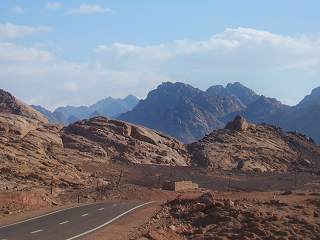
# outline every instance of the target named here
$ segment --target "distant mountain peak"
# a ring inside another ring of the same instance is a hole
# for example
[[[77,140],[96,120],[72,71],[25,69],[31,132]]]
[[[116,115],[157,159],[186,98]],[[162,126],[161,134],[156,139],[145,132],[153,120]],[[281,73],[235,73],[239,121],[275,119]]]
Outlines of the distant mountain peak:
[[[52,112],[40,106],[31,106],[35,109],[43,114],[48,118],[50,122],[55,123],[62,123],[67,125],[76,121],[92,117],[93,116],[104,116],[108,117],[115,118],[122,113],[126,112],[132,109],[139,101],[139,99],[133,95],[129,95],[123,99],[119,98],[115,98],[109,97],[105,98],[90,106],[81,106],[77,107],[68,105],[64,107],[59,107]]]
[[[313,89],[311,93],[304,98],[297,106],[300,107],[304,107],[314,105],[320,105],[320,87],[316,87],[318,88]]]
[[[246,105],[247,105],[255,101],[259,96],[252,90],[243,85],[239,82],[233,82],[235,83],[231,83],[227,84],[226,89],[235,95]]]

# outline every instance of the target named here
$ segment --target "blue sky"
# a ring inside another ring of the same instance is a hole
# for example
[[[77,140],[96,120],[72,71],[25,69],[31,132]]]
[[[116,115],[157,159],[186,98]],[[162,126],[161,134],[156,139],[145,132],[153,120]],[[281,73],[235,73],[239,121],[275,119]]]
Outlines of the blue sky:
[[[40,104],[52,109],[58,106],[70,104],[74,105],[89,104],[107,96],[122,97],[130,93],[144,98],[148,91],[164,81],[179,81],[188,83],[203,89],[215,84],[224,84],[235,81],[239,81],[261,94],[277,98],[289,104],[295,104],[314,87],[320,86],[320,18],[318,13],[320,1],[271,0],[265,1],[248,0],[198,1],[194,0],[156,1],[152,0],[136,1],[88,1],[2,0],[0,14],[0,87],[8,90],[29,104]]]

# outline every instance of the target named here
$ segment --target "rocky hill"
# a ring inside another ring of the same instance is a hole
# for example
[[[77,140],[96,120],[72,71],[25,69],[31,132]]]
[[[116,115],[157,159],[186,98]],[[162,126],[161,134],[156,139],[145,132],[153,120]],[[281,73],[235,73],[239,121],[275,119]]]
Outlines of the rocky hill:
[[[4,91],[5,90],[0,89],[0,112],[2,113],[19,115],[36,120],[40,121],[41,122],[48,122],[48,120],[40,113],[27,105],[23,103],[19,100],[17,99],[8,92]]]
[[[257,125],[247,122],[244,118],[237,116],[232,122],[228,123],[224,129],[215,130],[201,140],[188,146],[188,149],[192,157],[193,164],[213,169],[228,170],[254,171],[265,172],[310,171],[320,169],[320,147],[314,143],[314,141],[304,135],[293,132],[285,132],[281,129],[271,125],[263,124]]]
[[[233,112],[241,111],[245,108],[247,103],[255,100],[257,96],[254,92],[238,83],[226,85],[228,87],[218,86],[211,87],[206,91],[202,91],[189,85],[181,83],[172,83],[168,82],[160,85],[154,90],[150,92],[145,100],[141,100],[133,110],[120,115],[119,119],[137,124],[143,125],[163,132],[175,137],[187,143],[196,141],[214,129],[219,128],[224,126],[224,122],[219,119],[224,116]]]
[[[62,132],[62,139],[65,148],[74,149],[80,153],[97,159],[101,159],[131,163],[146,164],[160,164],[178,166],[185,166],[189,164],[189,156],[183,144],[176,140],[160,133],[146,128],[125,123],[120,121],[108,119],[104,117],[96,117],[88,120],[79,121],[64,128]]]
[[[184,145],[175,139],[149,129],[102,117],[97,117],[74,123],[67,127],[48,123],[42,115],[15,98],[9,93],[2,91],[0,101],[0,190],[9,189],[22,189],[37,186],[49,186],[52,181],[62,189],[67,187],[76,188],[87,185],[93,181],[89,173],[84,172],[79,166],[87,161],[101,161],[105,163],[117,161],[122,163],[175,165],[184,166],[190,164],[189,156]]]

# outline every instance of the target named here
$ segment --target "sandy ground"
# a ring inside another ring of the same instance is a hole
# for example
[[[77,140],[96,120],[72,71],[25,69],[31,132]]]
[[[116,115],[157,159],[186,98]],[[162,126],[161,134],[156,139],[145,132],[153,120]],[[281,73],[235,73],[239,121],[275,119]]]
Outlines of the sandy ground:
[[[109,188],[105,187],[101,193],[93,187],[78,190],[66,189],[59,189],[52,197],[45,189],[34,193],[32,188],[29,192],[18,191],[14,192],[0,192],[0,225],[4,225],[60,209],[77,205],[77,197],[80,193],[82,204],[93,201],[120,200],[158,201],[156,203],[138,210],[122,218],[105,228],[87,237],[86,239],[138,239],[148,233],[156,224],[159,219],[154,219],[154,215],[166,206],[161,203],[178,198],[194,199],[207,190],[211,191],[214,195],[215,200],[220,201],[230,200],[242,202],[258,211],[275,212],[280,214],[294,216],[305,215],[309,216],[307,220],[312,224],[316,224],[317,216],[320,207],[311,201],[320,199],[320,177],[303,173],[295,175],[289,174],[265,174],[257,175],[253,174],[247,175],[239,173],[230,174],[226,172],[216,173],[211,173],[201,169],[187,169],[183,167],[145,166],[140,166],[116,164],[108,164],[101,162],[90,162],[81,167],[89,172],[93,172],[95,176],[108,182],[113,182],[118,180],[121,173],[123,174],[119,186]],[[168,180],[191,180],[199,184],[203,192],[183,193],[176,193],[159,189],[163,182]],[[273,200],[280,201],[288,206],[278,206],[266,203]],[[284,192],[291,190],[291,194],[283,195]],[[181,234],[176,237],[173,232],[172,239],[179,238]],[[3,210],[10,211],[10,214],[5,214]],[[162,222],[167,227],[168,222]],[[164,234],[168,233],[164,228]]]

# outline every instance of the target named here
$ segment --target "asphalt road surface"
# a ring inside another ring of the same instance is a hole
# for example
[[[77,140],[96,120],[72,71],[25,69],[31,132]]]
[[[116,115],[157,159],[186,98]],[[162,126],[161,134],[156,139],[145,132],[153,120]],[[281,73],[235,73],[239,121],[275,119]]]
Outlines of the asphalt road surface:
[[[4,226],[0,226],[0,240],[64,240],[81,239],[81,237],[106,226],[123,216],[133,211],[150,203],[132,202],[107,202],[103,203],[97,203],[61,210],[29,219],[16,223]]]

